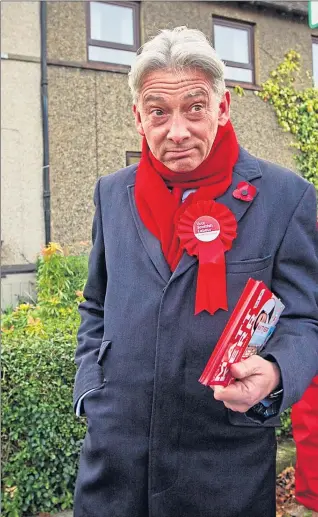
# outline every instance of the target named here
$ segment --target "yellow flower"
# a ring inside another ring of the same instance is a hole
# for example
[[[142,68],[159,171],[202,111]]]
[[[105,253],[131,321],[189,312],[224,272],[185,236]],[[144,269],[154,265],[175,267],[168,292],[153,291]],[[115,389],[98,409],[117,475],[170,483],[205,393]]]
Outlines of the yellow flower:
[[[14,331],[14,327],[13,325],[9,328],[1,327],[1,332],[3,332],[5,334],[10,334]]]
[[[31,335],[44,335],[45,333],[43,328],[43,324],[40,318],[34,318],[31,316],[29,316],[27,322],[26,332]]]
[[[60,303],[60,299],[58,297],[54,296],[50,298],[49,301],[52,305],[58,305]]]
[[[11,498],[14,498],[15,493],[17,490],[17,486],[12,486],[14,487],[5,487],[4,491],[6,492],[4,493],[8,493]]]
[[[31,304],[27,303],[23,303],[19,305],[18,304],[17,310],[23,311],[27,311],[31,308]]]
[[[50,242],[47,246],[43,248],[42,252],[41,252],[44,258],[44,260],[49,260],[51,257],[52,256],[58,253],[64,255],[63,250],[59,244],[58,243]]]
[[[34,318],[31,316],[29,316],[27,322],[29,326],[36,325],[40,322],[40,319],[38,318]]]

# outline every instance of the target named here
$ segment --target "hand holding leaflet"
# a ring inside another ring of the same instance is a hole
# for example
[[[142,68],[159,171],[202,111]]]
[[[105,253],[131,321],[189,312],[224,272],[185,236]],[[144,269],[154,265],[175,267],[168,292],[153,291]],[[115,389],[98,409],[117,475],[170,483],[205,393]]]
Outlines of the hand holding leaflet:
[[[260,352],[275,329],[276,324],[284,307],[280,300],[271,292],[263,282],[254,280],[250,278],[247,283],[239,300],[199,380],[202,384],[210,386],[221,386],[225,387],[235,381],[230,371],[231,365]]]

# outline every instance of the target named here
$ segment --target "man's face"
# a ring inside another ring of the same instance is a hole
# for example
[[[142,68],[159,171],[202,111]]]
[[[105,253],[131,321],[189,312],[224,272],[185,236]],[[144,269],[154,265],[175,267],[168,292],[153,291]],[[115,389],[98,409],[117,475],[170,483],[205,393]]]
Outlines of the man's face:
[[[167,70],[160,70],[149,73],[144,80],[138,101],[134,108],[136,126],[140,135],[145,136],[152,154],[173,172],[186,172],[194,170],[205,160],[211,150],[219,125],[224,126],[229,118],[229,111],[230,97],[228,92],[218,101],[209,80],[202,71],[191,69],[178,73]]]

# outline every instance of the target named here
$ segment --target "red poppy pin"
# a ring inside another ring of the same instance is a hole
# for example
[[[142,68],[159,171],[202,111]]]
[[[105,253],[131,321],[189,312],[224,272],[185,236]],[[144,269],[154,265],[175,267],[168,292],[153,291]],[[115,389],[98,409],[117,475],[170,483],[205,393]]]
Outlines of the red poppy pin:
[[[257,191],[256,187],[246,182],[240,182],[237,186],[237,187],[233,192],[233,197],[240,200],[247,202],[249,202],[253,200],[255,196]]]

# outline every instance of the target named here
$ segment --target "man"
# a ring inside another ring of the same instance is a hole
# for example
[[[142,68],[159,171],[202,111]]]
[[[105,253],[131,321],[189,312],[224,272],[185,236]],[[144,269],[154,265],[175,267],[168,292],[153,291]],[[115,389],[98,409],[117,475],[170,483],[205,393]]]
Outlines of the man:
[[[95,192],[96,211],[93,226],[93,247],[90,258],[88,279],[84,293],[86,300],[80,307],[82,320],[78,335],[77,366],[74,399],[76,410],[87,415],[88,429],[83,446],[75,495],[75,517],[275,517],[275,426],[279,424],[279,413],[299,399],[318,369],[318,273],[315,190],[312,185],[289,171],[253,157],[239,147],[230,119],[230,96],[224,85],[224,66],[201,32],[184,28],[163,31],[143,47],[129,75],[137,130],[143,138],[141,162],[99,180]],[[236,383],[213,391],[197,381],[249,277],[264,281],[283,302],[286,308],[262,356],[254,356],[231,366]]]

